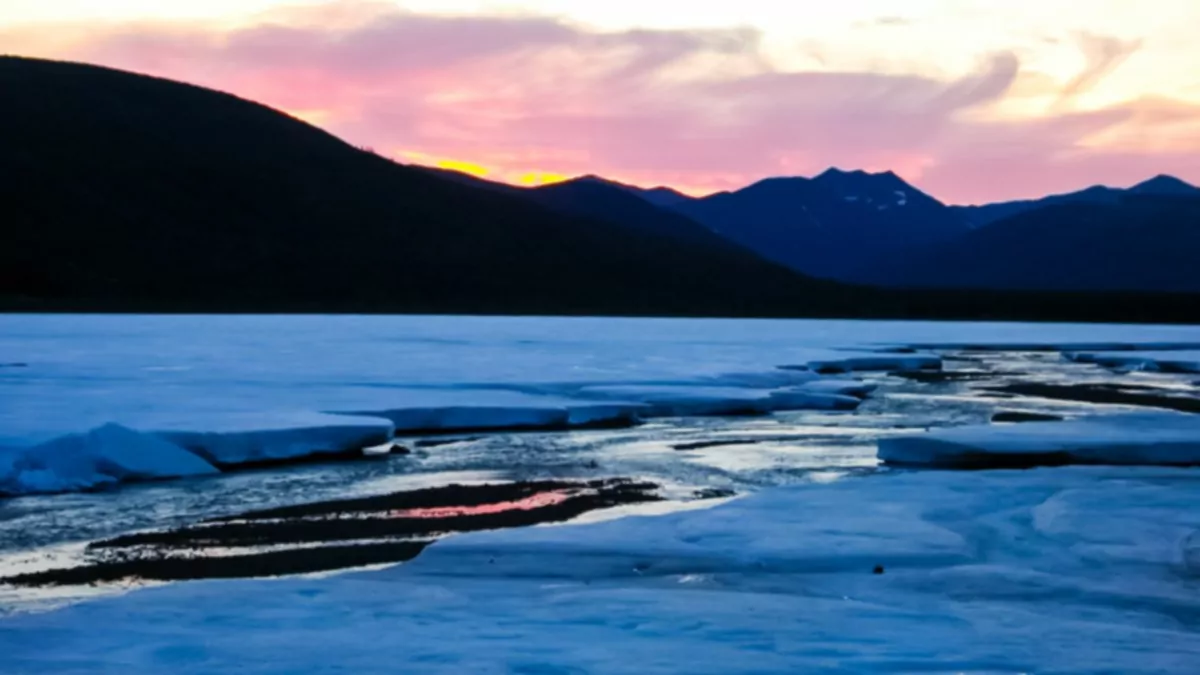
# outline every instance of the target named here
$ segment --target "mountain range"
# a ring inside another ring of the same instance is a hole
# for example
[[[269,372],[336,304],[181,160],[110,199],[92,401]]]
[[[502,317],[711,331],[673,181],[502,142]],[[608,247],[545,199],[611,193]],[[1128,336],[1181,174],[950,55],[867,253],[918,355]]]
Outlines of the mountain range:
[[[673,205],[673,209],[705,225],[725,237],[784,265],[815,276],[852,282],[864,280],[864,275],[880,260],[896,256],[902,257],[948,241],[965,232],[962,219],[935,199],[908,184],[893,173],[872,173],[831,169],[814,178],[769,178],[734,192],[721,193]]]
[[[1163,174],[1127,189],[1097,186],[1076,192],[1030,200],[964,207],[948,206],[892,174],[831,169],[813,178],[790,177],[765,179],[740,190],[673,202],[667,207],[768,258],[805,274],[847,282],[894,288],[928,289],[937,288],[1054,291],[1200,291],[1200,188]]]
[[[889,286],[935,288],[1120,291],[1125,289],[1200,292],[1200,195],[1154,194],[1128,191],[1116,194],[1113,201],[1051,202],[974,230],[954,240],[904,258],[883,262],[862,280]]]
[[[13,92],[0,107],[0,196],[6,220],[0,240],[0,309],[19,310],[182,311],[287,311],[1017,318],[1190,321],[1200,317],[1194,261],[1195,238],[1200,190],[1164,176],[1127,191],[1093,191],[1095,198],[1054,197],[1004,208],[947,206],[891,173],[830,170],[814,178],[772,178],[733,192],[693,198],[667,187],[644,188],[590,176],[536,188],[521,188],[444,170],[394,163],[276,110],[231,95],[167,80],[81,64],[0,56],[0,91]],[[982,263],[958,264],[1005,246],[1030,261],[988,276]],[[1056,255],[1077,256],[1081,271],[1037,276],[1033,268]],[[1125,274],[1119,263],[1158,255],[1156,274]],[[1089,229],[1107,243],[1080,257],[1080,233]],[[929,262],[912,271],[903,261],[934,261],[944,276],[927,276]],[[1123,243],[1138,234],[1153,233],[1140,248]],[[1044,250],[1041,258],[1028,255],[1034,241]]]
[[[1200,189],[1172,176],[1160,175],[1127,189],[1114,188],[1101,185],[1097,185],[1075,192],[1048,196],[1038,199],[1004,202],[975,206],[951,207],[956,211],[971,225],[978,227],[1045,206],[1060,204],[1117,204],[1124,195],[1164,195],[1193,196],[1200,195]]]

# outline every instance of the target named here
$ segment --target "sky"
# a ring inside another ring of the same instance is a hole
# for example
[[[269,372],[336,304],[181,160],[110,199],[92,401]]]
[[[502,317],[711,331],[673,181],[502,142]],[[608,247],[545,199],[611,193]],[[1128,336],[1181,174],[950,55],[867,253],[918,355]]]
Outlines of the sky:
[[[1200,1],[1176,0],[422,0],[0,0],[0,53],[82,61],[189,81],[271,105],[398,161],[442,166],[518,184],[538,184],[589,173],[647,186],[665,184],[696,194],[740,187],[768,176],[817,174],[826,168],[891,170],[947,203],[979,203],[1068,191],[1099,183],[1125,187],[1163,172],[1200,184]]]

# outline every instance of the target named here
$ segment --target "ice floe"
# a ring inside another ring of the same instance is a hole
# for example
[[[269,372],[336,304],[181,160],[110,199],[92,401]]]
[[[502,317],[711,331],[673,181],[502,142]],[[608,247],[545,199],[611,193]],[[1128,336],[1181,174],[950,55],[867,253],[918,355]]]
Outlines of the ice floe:
[[[518,431],[527,430],[556,430],[597,426],[626,426],[636,423],[640,406],[636,404],[615,405],[590,405],[511,407],[477,406],[421,407],[365,411],[358,413],[384,418],[392,422],[397,433],[408,434],[420,433],[498,430]]]
[[[51,493],[92,489],[127,481],[149,480],[213,474],[219,472],[212,464],[177,445],[151,434],[140,433],[114,424],[109,424],[85,433],[68,435],[33,447],[0,449],[0,494]]]
[[[388,419],[309,413],[294,413],[286,415],[260,415],[229,417],[213,420],[198,429],[154,429],[155,434],[222,468],[282,462],[313,457],[360,456],[364,448],[381,444],[394,436],[394,426]]]
[[[1200,416],[1170,413],[1132,413],[1089,417],[1071,420],[1030,422],[1017,425],[983,425],[940,429],[922,434],[882,439],[878,445],[878,457],[886,463],[903,465],[948,468],[1014,468],[1043,465],[1082,464],[1200,466]]]

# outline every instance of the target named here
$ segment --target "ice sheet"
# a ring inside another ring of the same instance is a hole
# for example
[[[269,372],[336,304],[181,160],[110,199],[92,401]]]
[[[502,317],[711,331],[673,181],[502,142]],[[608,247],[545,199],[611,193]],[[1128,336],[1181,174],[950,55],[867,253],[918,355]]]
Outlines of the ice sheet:
[[[138,431],[169,430],[188,433],[188,443],[210,443],[235,457],[269,460],[301,456],[303,449],[340,451],[359,442],[357,438],[331,443],[322,430],[300,443],[293,437],[309,423],[280,426],[273,420],[323,411],[356,411],[378,414],[409,430],[492,427],[526,428],[624,424],[656,412],[637,405],[647,403],[665,414],[758,413],[797,407],[850,410],[866,392],[864,385],[831,384],[812,371],[936,368],[936,357],[919,354],[877,354],[872,346],[938,341],[976,342],[985,340],[1136,343],[1200,343],[1200,329],[1194,327],[1100,326],[891,322],[460,317],[11,315],[0,317],[0,362],[24,365],[0,370],[0,447],[30,447],[71,433],[84,433],[112,422]],[[238,433],[258,432],[262,446],[248,447],[242,434],[235,443],[221,420],[240,419]],[[674,388],[642,397],[594,397],[602,389],[649,392],[654,387]]]
[[[952,468],[982,468],[1072,464],[1200,466],[1200,415],[1161,413],[1134,413],[1088,417],[1071,420],[1033,422],[1013,425],[997,424],[940,429],[922,434],[884,439],[879,442],[878,455],[885,463]]]
[[[286,415],[268,415],[229,416],[195,420],[192,428],[154,428],[153,433],[222,468],[299,459],[315,456],[360,455],[363,448],[382,444],[394,436],[394,426],[388,419],[309,413],[293,413]]]
[[[918,472],[772,490],[706,510],[589,524],[474,534],[441,541],[408,566],[331,578],[189,583],[78,605],[57,612],[0,618],[0,652],[10,673],[160,673],[471,672],[724,673],[734,672],[1191,673],[1200,657],[1195,545],[1200,529],[1200,486],[1195,470],[1073,467],[984,473]]]

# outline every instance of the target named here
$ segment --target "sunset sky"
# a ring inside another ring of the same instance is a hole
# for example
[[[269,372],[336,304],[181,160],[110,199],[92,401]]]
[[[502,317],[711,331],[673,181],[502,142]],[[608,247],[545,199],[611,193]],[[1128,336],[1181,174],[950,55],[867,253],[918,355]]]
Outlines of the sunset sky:
[[[1200,183],[1200,3],[1195,0],[557,0],[346,0],[0,0],[0,53],[85,61],[194,82],[272,105],[398,160],[458,168],[503,181],[533,183],[590,172],[645,185],[669,184],[693,193],[735,188],[769,175],[813,175],[830,166],[893,171],[945,201],[967,203],[1033,196],[1100,183],[1126,186],[1162,172]]]

